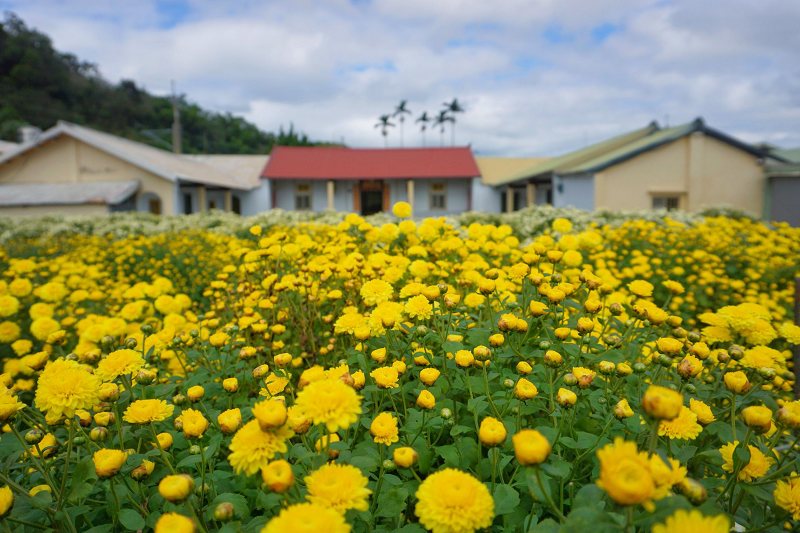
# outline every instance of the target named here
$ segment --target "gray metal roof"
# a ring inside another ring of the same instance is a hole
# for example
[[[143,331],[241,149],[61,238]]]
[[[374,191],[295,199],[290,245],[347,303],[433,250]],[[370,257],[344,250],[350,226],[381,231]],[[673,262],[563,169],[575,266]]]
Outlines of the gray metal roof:
[[[136,192],[139,187],[139,181],[122,181],[118,182],[95,182],[31,184],[6,184],[0,185],[0,206],[72,205],[93,204],[101,204],[114,205],[123,202]]]
[[[259,186],[260,182],[260,168],[256,174],[252,174],[251,165],[232,169],[230,163],[226,167],[220,164],[214,164],[210,160],[200,161],[192,157],[165,151],[151,146],[82,126],[60,120],[57,125],[44,132],[36,142],[18,145],[18,147],[0,155],[0,164],[13,159],[24,153],[61,135],[68,135],[147,171],[173,182],[190,182],[219,187],[249,190]]]

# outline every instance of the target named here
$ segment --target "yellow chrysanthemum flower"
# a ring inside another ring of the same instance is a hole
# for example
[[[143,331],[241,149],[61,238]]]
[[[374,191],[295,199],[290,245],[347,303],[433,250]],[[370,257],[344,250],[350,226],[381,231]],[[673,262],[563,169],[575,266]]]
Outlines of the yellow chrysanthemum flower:
[[[800,478],[793,477],[786,480],[779,480],[773,493],[774,498],[777,505],[791,514],[794,520],[800,520]]]
[[[766,456],[760,449],[750,444],[748,448],[750,452],[750,461],[739,472],[737,479],[748,482],[761,477],[765,475],[771,466],[775,462],[774,458]],[[734,472],[733,459],[733,454],[740,441],[734,441],[734,442],[723,445],[719,450],[724,461],[723,470],[730,473]]]
[[[660,420],[657,433],[661,436],[666,436],[672,439],[694,440],[702,431],[702,426],[697,422],[698,418],[696,414],[690,409],[684,406],[677,417],[671,420]]]
[[[730,522],[727,516],[723,514],[714,516],[705,516],[699,511],[695,509],[689,511],[681,509],[677,511],[666,519],[665,523],[655,524],[652,529],[652,533],[686,533],[691,532],[714,533],[728,533],[730,530]]]
[[[298,395],[295,403],[307,417],[311,419],[314,424],[325,424],[329,432],[333,432],[344,429],[357,422],[358,418],[362,411],[361,404],[361,398],[352,387],[348,386],[340,380],[331,380],[325,379],[310,384],[303,388]]]
[[[372,421],[370,428],[370,432],[373,437],[374,442],[388,446],[395,442],[398,442],[399,438],[398,433],[397,418],[387,412],[382,412]]]
[[[104,381],[109,382],[114,380],[120,376],[132,374],[141,369],[144,365],[144,360],[140,352],[129,349],[123,349],[112,352],[98,363],[95,373],[98,376]]]
[[[350,509],[364,511],[368,510],[368,500],[372,491],[367,488],[368,480],[357,467],[350,465],[329,463],[321,467],[304,478],[308,492],[307,499],[312,503],[331,508],[343,513]]]
[[[82,409],[89,410],[99,401],[98,394],[101,383],[100,379],[91,373],[83,366],[73,360],[58,359],[47,364],[39,377],[34,401],[37,408],[44,412],[49,420],[57,420],[63,417],[71,418],[77,410]]]
[[[125,411],[123,416],[123,420],[129,423],[136,424],[143,424],[162,421],[172,416],[175,407],[164,400],[150,399],[133,401]]]
[[[382,279],[374,279],[364,283],[360,290],[360,294],[365,304],[369,306],[374,306],[383,302],[387,301],[391,298],[394,291],[393,286]]]
[[[469,474],[452,468],[446,468],[427,477],[420,485],[416,493],[417,502],[415,513],[423,526],[434,533],[470,533],[490,526],[494,518],[494,501],[487,487],[477,479]]]
[[[266,466],[277,453],[285,453],[287,449],[286,441],[293,436],[292,430],[285,426],[272,431],[262,431],[257,420],[252,420],[239,429],[233,437],[229,448],[231,452],[227,458],[236,472],[251,475],[257,473],[261,468]]]
[[[275,517],[271,519],[261,531],[261,533],[284,533],[288,532],[305,533],[315,533],[319,532],[334,533],[350,533],[351,527],[346,522],[343,515],[328,507],[312,503],[300,503],[285,508]]]
[[[607,492],[614,501],[621,505],[627,505],[644,504],[647,508],[652,505],[651,501],[655,494],[655,482],[652,475],[649,459],[646,453],[638,451],[636,444],[617,437],[613,444],[608,444],[597,452],[597,456],[600,462],[600,476],[597,481],[597,485]]]

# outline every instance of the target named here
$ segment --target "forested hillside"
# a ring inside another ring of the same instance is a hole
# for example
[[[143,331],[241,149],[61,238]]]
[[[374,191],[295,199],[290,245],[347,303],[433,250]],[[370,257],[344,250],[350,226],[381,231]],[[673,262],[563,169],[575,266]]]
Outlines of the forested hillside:
[[[55,50],[48,36],[29,27],[17,16],[9,13],[0,23],[0,139],[17,141],[18,127],[30,124],[46,130],[60,120],[65,120],[150,144],[165,149],[171,149],[172,102],[170,98],[150,94],[131,80],[123,80],[116,84],[104,80],[96,65],[82,61],[74,55]],[[307,145],[316,144],[290,126],[287,132],[282,128],[276,133],[262,131],[255,125],[228,113],[222,114],[208,111],[189,101],[183,95],[179,97],[183,134],[183,153],[268,153],[274,145]]]

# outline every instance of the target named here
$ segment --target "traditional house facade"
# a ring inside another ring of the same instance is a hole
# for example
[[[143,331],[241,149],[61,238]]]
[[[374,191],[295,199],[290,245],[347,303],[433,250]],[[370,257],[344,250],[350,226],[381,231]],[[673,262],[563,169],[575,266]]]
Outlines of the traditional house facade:
[[[53,214],[106,214],[117,211],[143,211],[160,214],[190,213],[215,208],[251,215],[264,209],[261,201],[264,185],[260,179],[260,173],[267,161],[267,156],[196,156],[180,155],[88,128],[61,121],[56,126],[44,132],[33,141],[21,144],[0,155],[0,215],[15,216]]]
[[[505,211],[512,211],[524,205],[536,205],[541,197],[537,191],[542,188],[552,192],[552,205],[559,207],[569,206],[589,210],[599,209],[618,210],[657,209],[696,211],[707,207],[726,206],[737,208],[758,216],[763,215],[765,202],[765,165],[783,160],[780,156],[739,140],[707,126],[700,117],[690,123],[663,129],[654,122],[643,128],[534,165],[508,177],[496,185],[503,188],[505,199]],[[534,199],[534,203],[522,202],[521,198]]]
[[[497,193],[481,182],[480,172],[470,149],[466,147],[442,148],[413,148],[361,149],[334,147],[275,147],[262,176],[269,183],[271,203],[270,207],[289,210],[316,211],[330,210],[361,213],[365,215],[388,210],[394,202],[403,201],[411,202],[416,217],[450,215],[472,210],[483,210],[489,207]]]

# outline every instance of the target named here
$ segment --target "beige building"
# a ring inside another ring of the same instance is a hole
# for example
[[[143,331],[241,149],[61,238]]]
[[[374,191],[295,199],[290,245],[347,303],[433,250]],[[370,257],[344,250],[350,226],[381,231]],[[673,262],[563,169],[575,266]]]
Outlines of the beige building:
[[[764,214],[766,184],[764,166],[771,161],[779,161],[773,153],[738,140],[706,125],[701,118],[687,124],[668,128],[652,123],[646,127],[531,166],[496,183],[504,191],[506,211],[540,203],[539,188],[552,192],[552,205],[559,207],[570,206],[590,210],[598,209],[619,210],[657,209],[697,211],[709,207],[731,206],[757,216]]]
[[[268,156],[231,156],[219,155],[195,156],[175,154],[140,143],[66,122],[60,122],[31,142],[23,143],[0,155],[0,215],[85,214],[104,214],[117,211],[142,211],[161,214],[191,213],[215,208],[247,214],[257,212],[264,189],[260,175]]]

